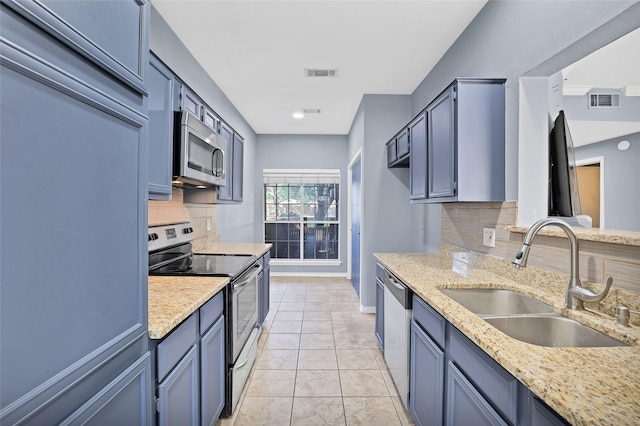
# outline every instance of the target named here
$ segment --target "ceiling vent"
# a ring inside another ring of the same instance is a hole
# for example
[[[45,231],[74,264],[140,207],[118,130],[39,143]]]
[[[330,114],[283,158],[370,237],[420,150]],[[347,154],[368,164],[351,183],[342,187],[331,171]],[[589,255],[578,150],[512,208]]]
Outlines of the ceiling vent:
[[[302,110],[305,115],[310,114],[320,114],[321,110],[319,109],[304,109]]]
[[[589,93],[589,108],[620,108],[620,93]]]
[[[336,77],[336,69],[305,69],[305,77]]]

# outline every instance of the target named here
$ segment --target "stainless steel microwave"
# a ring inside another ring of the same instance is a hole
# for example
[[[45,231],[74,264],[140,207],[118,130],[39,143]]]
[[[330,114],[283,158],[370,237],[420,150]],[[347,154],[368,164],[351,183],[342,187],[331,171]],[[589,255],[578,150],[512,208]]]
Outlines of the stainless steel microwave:
[[[199,120],[199,118],[186,111],[177,111],[174,117],[174,137],[173,186],[196,187],[226,186],[225,156],[227,151],[227,141],[212,129]]]

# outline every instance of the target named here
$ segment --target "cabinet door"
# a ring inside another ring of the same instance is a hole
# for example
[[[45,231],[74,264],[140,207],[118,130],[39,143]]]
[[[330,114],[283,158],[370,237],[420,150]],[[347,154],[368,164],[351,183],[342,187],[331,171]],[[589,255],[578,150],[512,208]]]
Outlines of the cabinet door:
[[[199,382],[198,359],[198,346],[196,343],[188,352],[176,367],[158,387],[158,420],[160,426],[167,425],[185,425],[198,426],[199,420]]]
[[[421,200],[427,198],[427,122],[425,114],[421,114],[414,119],[409,125],[409,140],[411,141],[410,158],[410,200]]]
[[[220,120],[214,112],[205,106],[203,111],[203,122],[208,126],[217,132],[219,132],[219,128]]]
[[[453,87],[439,96],[428,109],[428,116],[429,120],[428,127],[428,151],[427,155],[428,163],[428,198],[449,197],[454,196],[456,191],[455,168],[454,101],[454,91]]]
[[[234,134],[233,139],[233,157],[232,161],[233,165],[232,172],[232,201],[242,202],[243,198],[243,163],[244,145],[244,141],[238,134]]]
[[[378,279],[376,279],[376,306],[375,329],[375,333],[378,340],[382,349],[384,349],[384,286],[382,282]]]
[[[447,377],[446,424],[448,426],[486,425],[487,426],[506,426],[507,424],[466,378],[451,361],[449,362]]]
[[[182,110],[191,112],[194,115],[200,119],[202,119],[202,111],[203,107],[202,103],[198,97],[189,89],[183,84],[181,87],[181,94],[180,105]]]
[[[400,162],[404,157],[409,155],[410,149],[410,144],[409,133],[405,130],[396,137],[396,147],[397,157]]]
[[[220,125],[220,135],[227,141],[227,145],[225,165],[225,177],[226,182],[225,186],[220,186],[217,188],[218,200],[231,201],[233,194],[232,190],[233,182],[233,150],[234,146],[233,141],[233,131],[222,122]]]
[[[410,394],[409,409],[417,425],[421,426],[428,425],[443,425],[444,402],[445,354],[420,327],[416,322],[412,320],[411,329],[411,339]]]
[[[221,316],[207,333],[202,337],[200,346],[201,354],[200,360],[201,364],[201,426],[211,426],[215,425],[223,409],[225,400],[225,389],[224,324],[224,316]]]
[[[148,168],[149,180],[149,199],[166,200],[171,199],[173,125],[173,112],[174,76],[156,57],[151,56],[148,76],[149,140],[148,152],[149,156]]]
[[[393,166],[392,165],[396,162],[397,159],[396,142],[395,136],[394,138],[386,143],[387,161],[387,166],[388,168]]]
[[[78,79],[63,71],[74,54],[20,18],[3,2],[1,6],[0,110],[3,114],[0,129],[0,233],[2,240],[0,288],[0,424],[24,423],[27,417],[32,424],[57,424],[70,415],[146,351],[147,317],[147,116],[128,107],[117,93],[108,93],[87,83],[104,76],[103,71],[76,61],[84,80]],[[97,21],[100,32],[116,25],[115,21]],[[26,49],[46,47],[46,52],[35,53]],[[46,60],[39,53],[50,55]]]

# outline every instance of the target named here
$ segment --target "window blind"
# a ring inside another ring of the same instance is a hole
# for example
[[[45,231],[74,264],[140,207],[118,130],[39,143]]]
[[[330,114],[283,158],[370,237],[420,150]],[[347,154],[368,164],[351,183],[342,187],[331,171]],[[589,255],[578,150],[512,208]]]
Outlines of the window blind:
[[[263,184],[294,184],[298,183],[307,184],[340,184],[340,169],[263,169]]]

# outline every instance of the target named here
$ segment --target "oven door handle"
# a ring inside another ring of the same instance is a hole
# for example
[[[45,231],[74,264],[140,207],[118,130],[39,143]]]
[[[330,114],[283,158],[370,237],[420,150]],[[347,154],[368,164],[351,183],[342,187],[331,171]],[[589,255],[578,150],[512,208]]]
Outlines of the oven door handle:
[[[261,267],[259,263],[257,263],[252,267],[256,269],[257,270],[253,272],[250,277],[240,282],[233,285],[233,291],[238,290],[246,286],[257,277],[257,276],[261,271]]]

